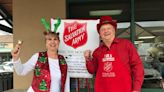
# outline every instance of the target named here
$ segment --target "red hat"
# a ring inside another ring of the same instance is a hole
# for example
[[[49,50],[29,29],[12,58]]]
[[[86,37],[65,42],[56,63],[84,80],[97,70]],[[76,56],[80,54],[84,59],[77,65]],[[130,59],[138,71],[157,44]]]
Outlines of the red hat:
[[[117,27],[117,24],[115,20],[112,20],[112,17],[108,16],[102,16],[100,19],[99,24],[97,24],[97,30],[99,34],[100,27],[104,24],[111,24],[115,29],[116,31]]]

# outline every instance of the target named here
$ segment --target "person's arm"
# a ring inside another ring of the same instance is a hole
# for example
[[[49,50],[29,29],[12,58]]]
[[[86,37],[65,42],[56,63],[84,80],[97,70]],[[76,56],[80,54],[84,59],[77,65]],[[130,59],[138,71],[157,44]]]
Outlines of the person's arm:
[[[91,58],[91,51],[90,50],[86,50],[84,53],[84,55],[86,62],[86,67],[89,73],[93,74],[94,73],[97,71],[97,64],[96,53],[94,52]]]
[[[86,66],[89,73],[94,74],[97,70],[97,62],[96,58],[93,58],[89,60],[86,60]]]
[[[20,59],[14,61],[12,58],[13,65],[14,63],[14,68],[17,74],[23,76],[27,74],[32,70],[33,70],[37,61],[38,57],[38,53],[34,54],[25,64],[22,64]]]
[[[133,92],[140,92],[141,88],[144,78],[144,68],[141,60],[134,45],[129,41],[127,42],[129,53],[130,65],[133,78]]]
[[[65,86],[65,91],[63,92],[70,92],[70,77],[68,71],[67,74]]]

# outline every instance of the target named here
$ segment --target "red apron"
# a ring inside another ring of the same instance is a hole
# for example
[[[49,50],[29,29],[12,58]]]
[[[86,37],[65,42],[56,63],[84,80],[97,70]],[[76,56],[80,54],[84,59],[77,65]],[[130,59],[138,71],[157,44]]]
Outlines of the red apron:
[[[98,69],[96,74],[95,85],[95,92],[132,92],[132,81],[130,72],[127,67],[122,63],[124,62],[120,60],[117,54],[113,51],[106,51],[108,52],[103,54],[98,62]]]

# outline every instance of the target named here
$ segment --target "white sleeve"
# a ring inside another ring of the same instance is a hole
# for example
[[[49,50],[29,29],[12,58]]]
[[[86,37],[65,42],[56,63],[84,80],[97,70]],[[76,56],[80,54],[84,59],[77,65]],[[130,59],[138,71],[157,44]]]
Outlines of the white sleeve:
[[[63,92],[70,92],[70,77],[68,72],[67,71],[67,76],[65,86],[65,91]]]
[[[26,63],[22,64],[20,59],[18,59],[18,60],[13,62],[13,59],[12,61],[14,65],[14,68],[17,74],[23,76],[27,74],[34,69],[36,63],[38,59],[38,53],[37,53],[33,55]]]

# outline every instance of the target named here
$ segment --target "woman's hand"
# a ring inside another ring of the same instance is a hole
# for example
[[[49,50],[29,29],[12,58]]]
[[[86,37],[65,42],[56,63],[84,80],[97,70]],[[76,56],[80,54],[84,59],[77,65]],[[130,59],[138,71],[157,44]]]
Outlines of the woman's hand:
[[[91,59],[91,50],[85,50],[84,52],[84,56],[87,61]]]
[[[22,46],[22,41],[18,40],[18,42],[11,52],[11,53],[13,60],[14,61],[18,60],[20,52],[21,44]]]

